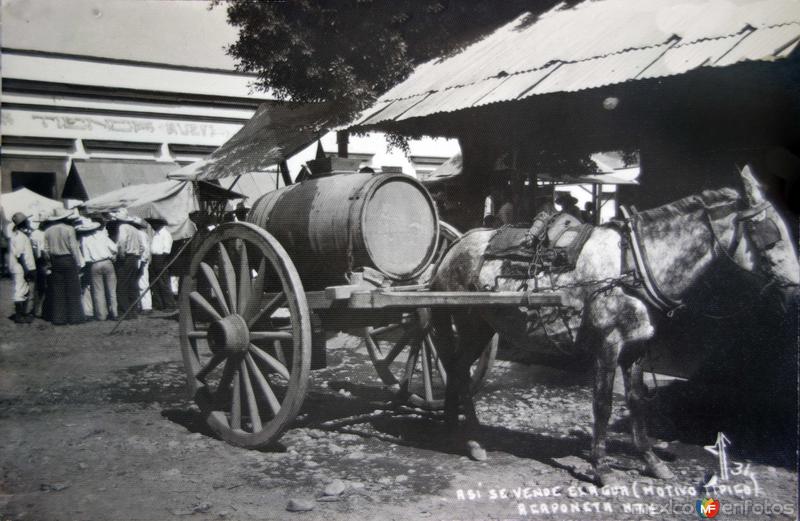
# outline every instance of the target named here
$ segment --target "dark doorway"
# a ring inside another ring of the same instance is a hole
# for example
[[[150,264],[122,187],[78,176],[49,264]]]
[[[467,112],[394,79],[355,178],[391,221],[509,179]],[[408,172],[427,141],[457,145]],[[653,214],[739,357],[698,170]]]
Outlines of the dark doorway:
[[[24,187],[43,196],[53,199],[55,198],[55,173],[51,172],[12,172],[11,178],[12,184],[12,191]]]

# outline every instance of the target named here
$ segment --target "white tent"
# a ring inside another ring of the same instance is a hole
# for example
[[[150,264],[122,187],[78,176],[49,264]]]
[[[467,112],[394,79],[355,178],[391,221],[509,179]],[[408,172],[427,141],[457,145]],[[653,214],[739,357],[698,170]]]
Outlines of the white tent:
[[[39,220],[42,214],[46,215],[51,213],[54,208],[63,207],[61,202],[48,198],[23,187],[10,193],[0,194],[0,206],[4,218],[9,221],[16,212],[21,212],[35,220]]]

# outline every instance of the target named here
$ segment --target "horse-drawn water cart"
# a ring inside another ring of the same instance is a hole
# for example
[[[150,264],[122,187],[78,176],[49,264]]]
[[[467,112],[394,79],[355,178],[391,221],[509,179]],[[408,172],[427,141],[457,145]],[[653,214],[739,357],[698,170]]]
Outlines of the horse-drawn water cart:
[[[430,291],[429,280],[448,245],[458,238],[458,232],[438,220],[435,204],[426,189],[414,179],[400,174],[347,173],[318,176],[270,193],[256,201],[245,222],[226,223],[214,229],[197,244],[181,288],[180,339],[190,392],[212,429],[227,442],[244,447],[263,447],[277,440],[299,412],[307,390],[311,368],[324,366],[325,333],[330,331],[357,330],[364,335],[368,352],[383,383],[399,385],[405,399],[418,406],[436,408],[443,404],[442,392],[447,376],[430,331],[429,310],[436,307],[459,308],[475,306],[485,308],[559,306],[563,302],[559,293],[517,291],[452,292]],[[472,370],[473,391],[488,371],[498,346],[495,335]]]

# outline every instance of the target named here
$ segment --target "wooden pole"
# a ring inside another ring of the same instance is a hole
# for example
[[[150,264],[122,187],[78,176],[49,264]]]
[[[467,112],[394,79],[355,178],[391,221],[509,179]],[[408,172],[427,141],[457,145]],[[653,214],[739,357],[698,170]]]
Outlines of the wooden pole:
[[[281,161],[279,166],[281,175],[285,186],[288,186],[292,184],[292,182],[287,162],[286,160]]]
[[[341,130],[337,132],[338,157],[347,158],[348,154],[349,132],[346,130]]]

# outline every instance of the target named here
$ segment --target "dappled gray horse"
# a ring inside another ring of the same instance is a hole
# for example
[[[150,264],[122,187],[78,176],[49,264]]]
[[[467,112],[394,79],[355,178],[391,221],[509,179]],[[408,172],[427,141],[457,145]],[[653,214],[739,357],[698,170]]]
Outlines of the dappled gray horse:
[[[538,291],[559,290],[565,295],[569,313],[557,308],[535,312],[531,311],[451,310],[435,313],[433,321],[440,353],[448,374],[444,420],[473,458],[485,459],[485,453],[473,436],[478,423],[469,389],[469,369],[495,330],[513,344],[535,350],[537,346],[531,339],[532,324],[546,325],[548,340],[563,345],[576,343],[595,355],[594,427],[591,457],[598,483],[607,483],[612,473],[606,453],[606,438],[612,403],[612,391],[616,366],[621,366],[625,387],[625,395],[632,419],[633,443],[646,464],[646,473],[667,480],[673,473],[653,452],[646,433],[644,409],[645,388],[641,361],[655,332],[647,300],[655,300],[663,307],[680,305],[680,299],[718,263],[728,263],[742,274],[759,280],[762,288],[769,287],[795,293],[800,277],[797,254],[785,224],[747,167],[741,171],[745,197],[728,188],[706,191],[637,215],[635,241],[646,261],[644,277],[657,293],[647,298],[626,267],[625,257],[634,256],[626,245],[626,234],[616,226],[594,227],[571,272],[533,275],[523,284]],[[433,290],[518,290],[521,281],[502,278],[502,261],[482,258],[495,230],[478,229],[467,234],[446,253],[432,281]],[[457,430],[459,405],[468,420],[462,431]]]

